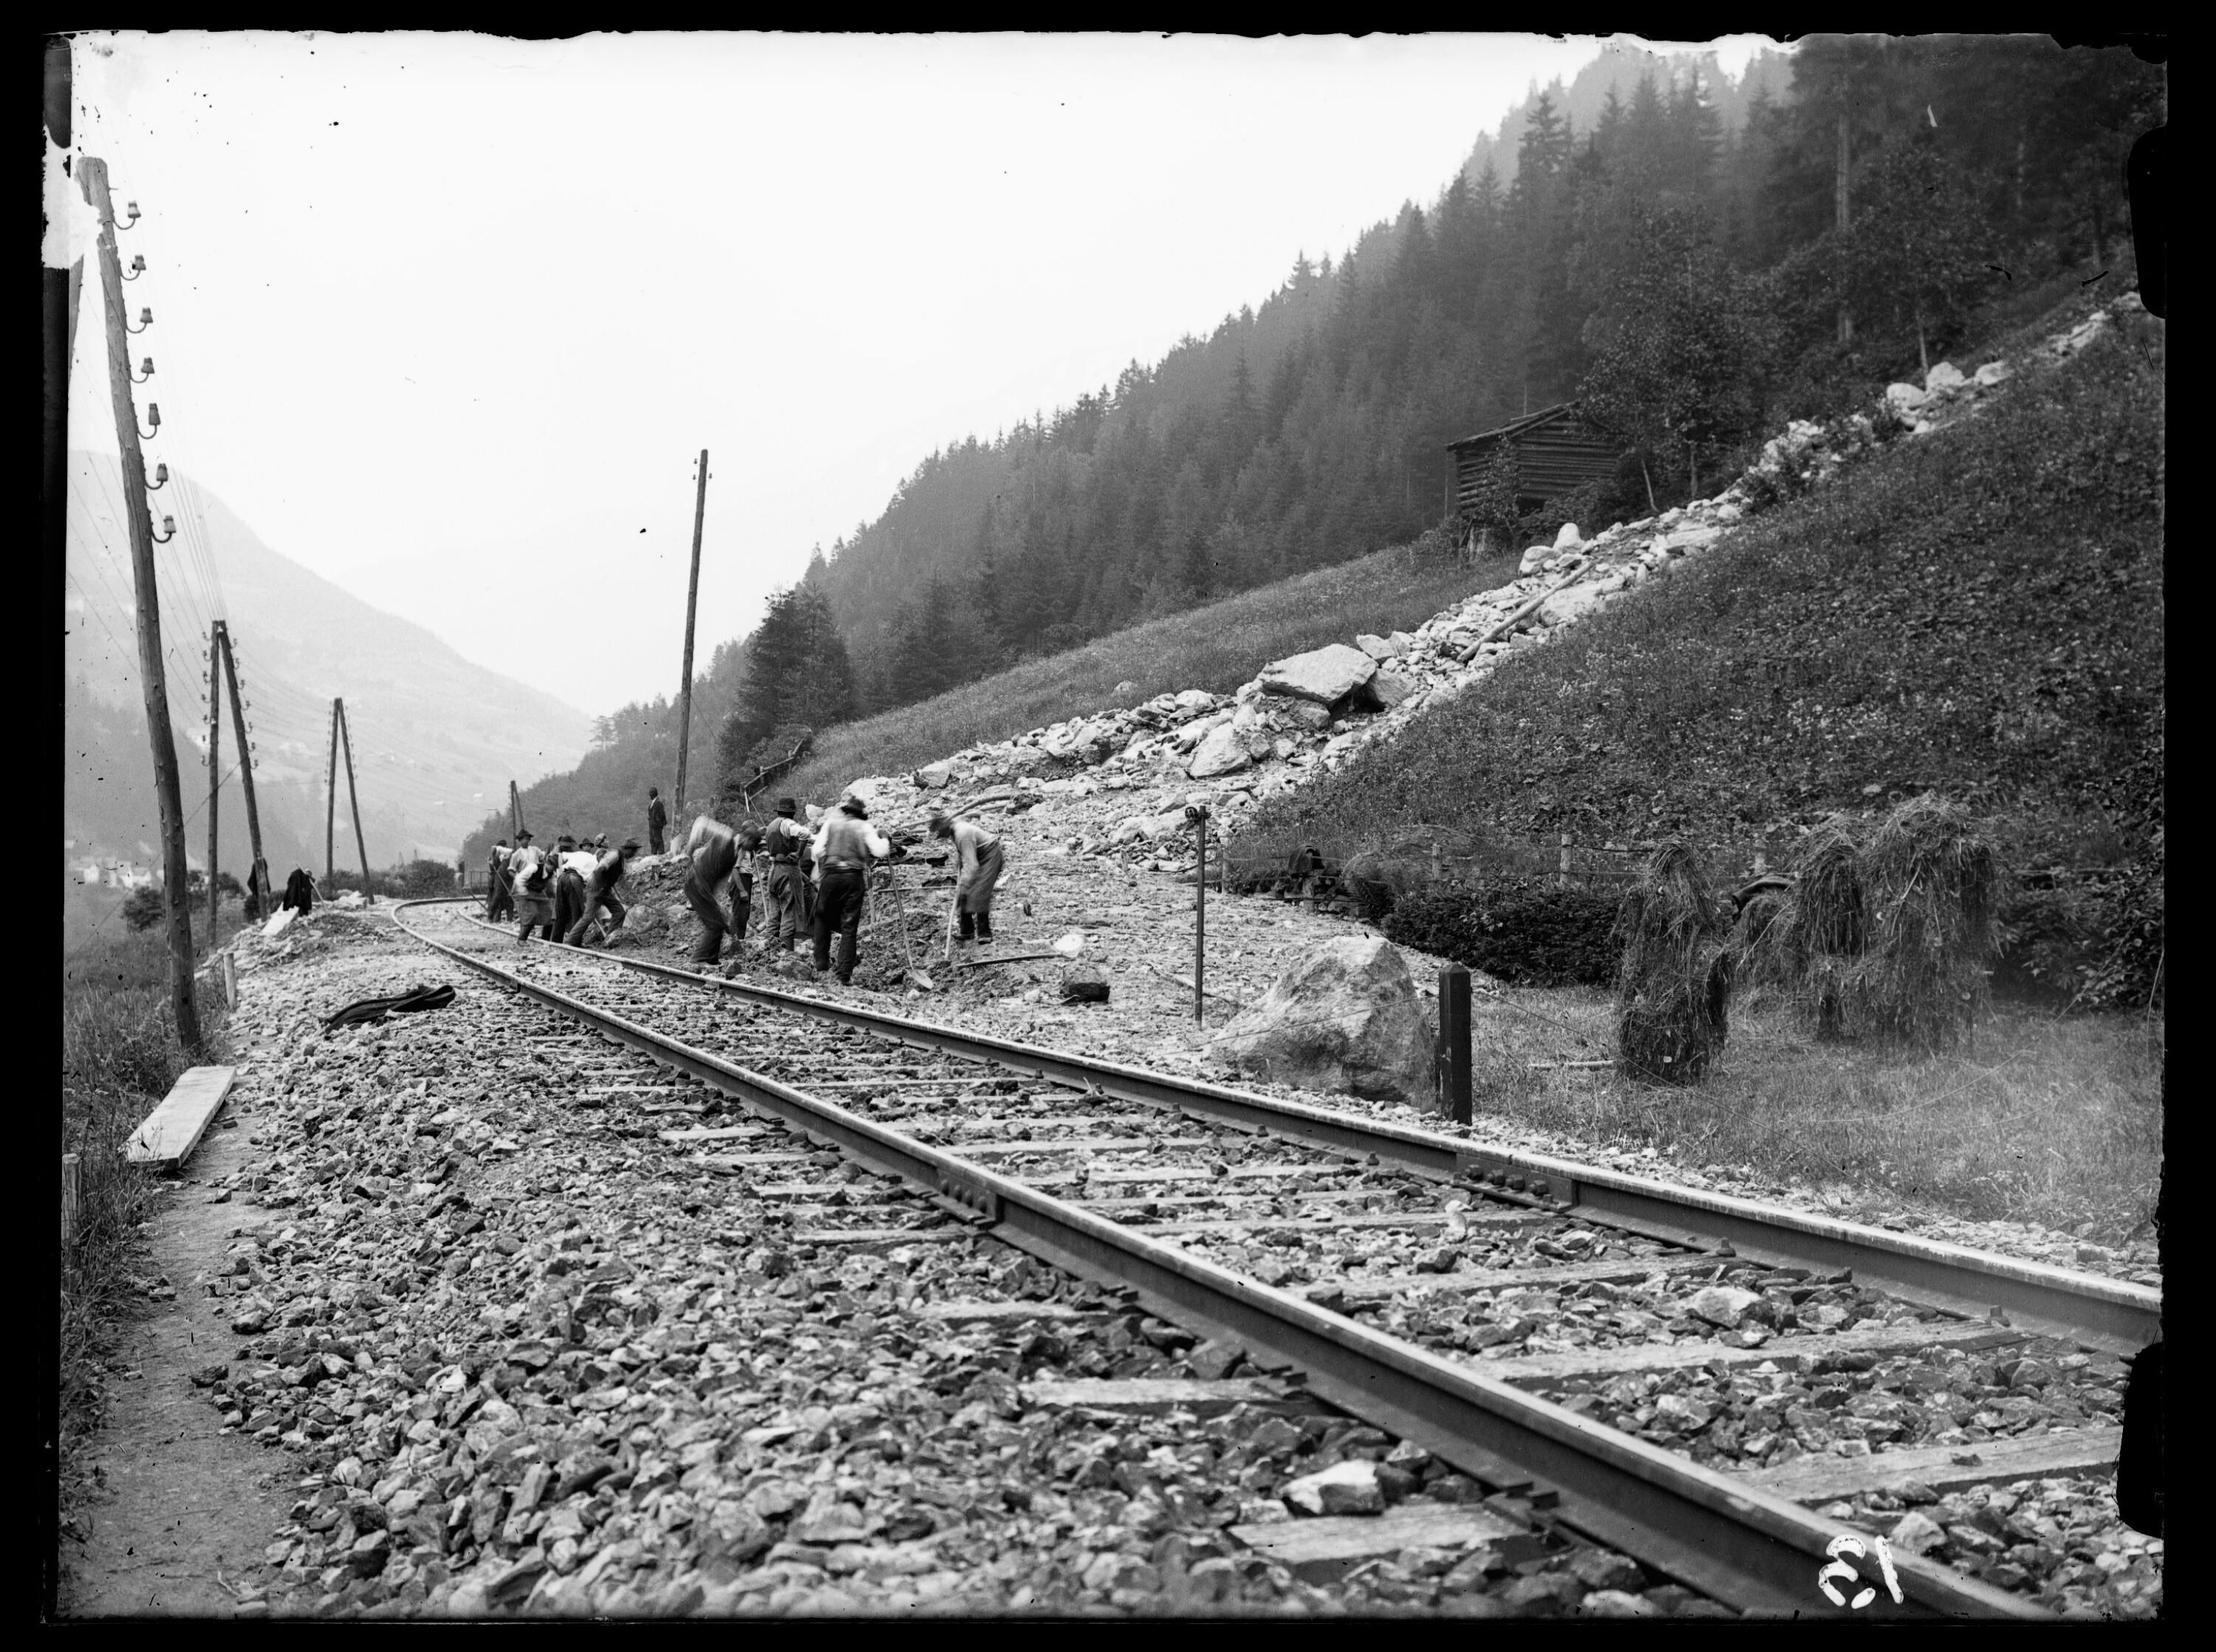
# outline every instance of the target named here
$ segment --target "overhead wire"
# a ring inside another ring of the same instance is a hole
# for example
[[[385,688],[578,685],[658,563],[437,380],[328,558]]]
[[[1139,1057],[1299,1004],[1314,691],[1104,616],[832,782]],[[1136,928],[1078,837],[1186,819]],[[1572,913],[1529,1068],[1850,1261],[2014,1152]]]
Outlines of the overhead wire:
[[[189,679],[198,674],[195,668],[183,654],[176,639],[178,626],[161,626],[163,660],[173,674]],[[195,605],[190,586],[172,581],[167,594],[174,607],[182,607],[200,635],[206,635],[209,617]],[[103,470],[95,468],[92,474],[110,508],[110,517],[127,537],[129,531],[128,518],[118,501]],[[156,599],[158,605],[164,595],[157,564]]]

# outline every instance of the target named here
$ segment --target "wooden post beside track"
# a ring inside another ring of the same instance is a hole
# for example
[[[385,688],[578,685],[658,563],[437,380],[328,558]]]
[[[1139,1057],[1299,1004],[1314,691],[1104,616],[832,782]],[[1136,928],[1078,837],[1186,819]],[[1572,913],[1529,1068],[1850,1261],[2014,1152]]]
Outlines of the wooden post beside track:
[[[1437,1054],[1437,1090],[1439,1113],[1454,1122],[1467,1124],[1472,1121],[1470,973],[1462,965],[1450,965],[1439,972]]]
[[[1205,893],[1207,872],[1207,833],[1210,812],[1206,806],[1187,807],[1185,818],[1195,826],[1197,852],[1196,869],[1196,915],[1194,982],[1194,1006],[1197,1024],[1204,1024],[1205,994],[1203,982],[1205,917]]]

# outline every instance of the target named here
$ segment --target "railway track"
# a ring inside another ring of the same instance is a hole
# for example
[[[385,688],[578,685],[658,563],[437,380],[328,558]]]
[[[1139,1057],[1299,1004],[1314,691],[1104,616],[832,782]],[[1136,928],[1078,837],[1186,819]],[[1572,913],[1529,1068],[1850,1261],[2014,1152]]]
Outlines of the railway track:
[[[1202,1336],[1241,1345],[1263,1370],[1299,1371],[1312,1392],[1429,1451],[1491,1489],[1495,1508],[1607,1545],[1739,1611],[1776,1615],[1825,1611],[1815,1580],[1843,1526],[1750,1477],[1729,1475],[1668,1445],[1665,1428],[1626,1432],[1587,1416],[1603,1385],[1696,1379],[1752,1385],[1868,1370],[1878,1360],[1971,1359],[2037,1336],[2112,1355],[2158,1336],[2158,1293],[1395,1126],[643,962],[534,943],[523,949],[452,902],[421,902],[397,914],[407,934],[668,1069],[694,1096],[727,1098],[931,1194],[937,1221],[919,1225],[913,1199],[873,1208],[841,1184],[760,1187],[829,1205],[854,1225],[803,1236],[821,1244],[884,1247],[980,1230],[1055,1266],[1130,1293],[1148,1311]],[[1929,1616],[2041,1616],[2023,1597],[1929,1559],[1893,1556],[1900,1600],[1879,1592],[1870,1612]],[[793,1154],[746,1152],[760,1126],[698,1122],[660,1135],[704,1174],[787,1174]],[[1542,1327],[1573,1317],[1583,1344],[1511,1353]],[[1846,1404],[1850,1378],[1836,1375],[1816,1404]]]

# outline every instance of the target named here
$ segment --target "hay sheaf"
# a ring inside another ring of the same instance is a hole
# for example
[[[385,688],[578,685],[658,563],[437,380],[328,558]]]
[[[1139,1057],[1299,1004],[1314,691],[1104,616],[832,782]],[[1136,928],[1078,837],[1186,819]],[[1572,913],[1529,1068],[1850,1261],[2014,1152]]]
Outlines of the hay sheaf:
[[[1868,1038],[1882,1043],[1939,1050],[1967,1030],[1988,998],[1986,966],[1997,949],[2004,874],[1991,844],[1962,809],[1936,795],[1926,794],[1896,807],[1864,840],[1846,817],[1836,817],[1806,839],[1796,862],[1794,886],[1781,897],[1766,892],[1748,902],[1733,929],[1729,950],[1743,978],[1787,996],[1818,1040]]]
[[[1868,927],[1862,955],[1846,973],[1844,988],[1850,1024],[1884,1041],[1936,1051],[1965,1033],[1988,998],[1986,965],[1998,949],[2003,870],[1994,847],[1964,810],[1928,793],[1902,804],[1882,821],[1858,859],[1868,900]]]
[[[1726,1039],[1727,1006],[1736,964],[1727,942],[1727,908],[1715,894],[1702,861],[1683,843],[1671,841],[1655,850],[1620,908],[1614,938],[1622,948],[1618,979],[1618,1066],[1624,1075],[1649,1082],[1684,1084],[1698,1082]]]

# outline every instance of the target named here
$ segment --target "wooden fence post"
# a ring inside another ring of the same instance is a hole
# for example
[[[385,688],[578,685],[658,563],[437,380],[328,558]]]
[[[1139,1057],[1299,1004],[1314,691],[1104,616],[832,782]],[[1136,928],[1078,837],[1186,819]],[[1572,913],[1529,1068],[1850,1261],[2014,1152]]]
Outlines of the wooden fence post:
[[[81,1194],[81,1158],[76,1152],[63,1155],[61,1161],[61,1240],[65,1248],[73,1242],[77,1226]]]
[[[1470,997],[1470,973],[1463,966],[1451,964],[1439,972],[1436,1084],[1438,1111],[1456,1123],[1469,1124],[1472,1115]]]
[[[1560,835],[1558,884],[1561,888],[1567,889],[1571,882],[1571,834],[1566,832]]]
[[[228,950],[219,955],[221,966],[222,980],[227,1007],[235,1010],[238,1002],[238,992],[235,955]]]

